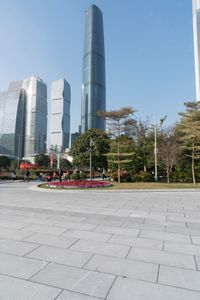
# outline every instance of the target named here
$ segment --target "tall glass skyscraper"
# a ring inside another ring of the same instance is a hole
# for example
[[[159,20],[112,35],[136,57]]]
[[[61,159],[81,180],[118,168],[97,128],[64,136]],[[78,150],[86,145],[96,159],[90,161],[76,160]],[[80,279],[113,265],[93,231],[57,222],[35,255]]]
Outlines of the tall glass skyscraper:
[[[11,155],[20,158],[24,157],[28,158],[37,154],[46,152],[47,121],[47,90],[46,85],[40,78],[33,76],[33,77],[19,81],[11,82],[9,86],[8,91],[0,93],[0,154]]]
[[[22,85],[22,81],[11,82],[9,86],[8,91],[0,93],[0,154],[2,154],[20,158],[24,156],[24,147],[25,129],[26,101],[24,90],[21,89]]]
[[[194,43],[194,48],[195,66],[195,77],[196,95],[196,100],[199,101],[200,101],[200,0],[193,0],[192,4],[193,6],[193,25]]]
[[[69,147],[70,129],[70,113],[71,95],[71,91],[69,83],[64,79],[58,79],[60,80],[53,81],[51,91],[51,105],[50,128],[50,145],[54,148],[58,147],[61,151],[65,151],[64,150]]]
[[[85,28],[84,47],[83,63],[82,86],[82,95],[81,118],[81,132],[83,133],[87,130],[93,128],[104,130],[106,129],[106,122],[104,119],[97,116],[98,111],[106,109],[106,95],[105,72],[105,59],[104,40],[103,21],[103,17],[102,13],[98,7],[94,5],[91,5],[86,12]]]
[[[25,151],[24,156],[29,157],[33,156],[37,154],[46,154],[47,126],[47,87],[43,80],[35,76],[31,77],[23,80],[22,87],[26,93],[26,114],[25,137]]]

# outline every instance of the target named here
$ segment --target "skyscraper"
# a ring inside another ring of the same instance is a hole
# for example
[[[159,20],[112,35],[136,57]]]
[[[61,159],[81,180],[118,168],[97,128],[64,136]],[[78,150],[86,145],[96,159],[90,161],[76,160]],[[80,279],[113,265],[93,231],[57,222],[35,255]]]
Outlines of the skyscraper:
[[[104,40],[103,21],[103,17],[102,13],[98,7],[94,5],[91,5],[86,12],[85,28],[84,47],[83,63],[82,86],[82,94],[81,117],[81,130],[83,134],[87,129],[95,128],[105,130],[106,128],[106,123],[104,119],[97,116],[97,111],[106,109],[106,95],[105,72],[105,59]]]
[[[24,157],[28,158],[37,154],[46,152],[47,119],[47,90],[46,85],[40,78],[33,76],[33,77],[19,81],[11,82],[9,86],[8,91],[0,93],[0,154],[11,155],[20,158]]]
[[[50,145],[54,147],[57,147],[62,151],[69,147],[70,129],[70,113],[71,95],[70,86],[68,82],[64,79],[58,79],[60,80],[53,81],[51,91],[51,105],[50,128]]]
[[[24,149],[25,127],[25,116],[26,112],[25,94],[23,90],[21,89],[22,85],[22,81],[16,81],[11,83],[10,84],[8,90],[0,93],[0,154],[2,154],[22,158],[24,155]]]
[[[33,76],[23,80],[22,85],[22,89],[25,90],[26,96],[26,118],[25,135],[24,156],[29,157],[33,156],[37,154],[46,154],[47,126],[47,87],[45,83],[39,77]]]
[[[196,95],[196,100],[199,101],[200,101],[200,0],[192,0],[193,10],[193,26],[194,44],[194,48],[195,66],[195,77]]]

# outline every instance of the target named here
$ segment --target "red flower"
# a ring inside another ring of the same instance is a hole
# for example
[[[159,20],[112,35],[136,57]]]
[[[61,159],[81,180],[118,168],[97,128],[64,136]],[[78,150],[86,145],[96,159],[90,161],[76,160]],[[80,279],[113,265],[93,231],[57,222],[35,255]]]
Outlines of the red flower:
[[[91,188],[104,187],[108,187],[112,185],[110,182],[104,181],[100,181],[92,180],[94,181],[80,180],[71,180],[71,181],[53,182],[49,182],[48,185],[49,187],[56,188]]]

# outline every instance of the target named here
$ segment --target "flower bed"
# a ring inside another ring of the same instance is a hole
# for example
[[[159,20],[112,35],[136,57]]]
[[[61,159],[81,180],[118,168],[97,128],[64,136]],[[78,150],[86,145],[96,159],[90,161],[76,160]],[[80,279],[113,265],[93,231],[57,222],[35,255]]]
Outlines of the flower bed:
[[[48,187],[55,188],[95,188],[108,187],[113,185],[109,182],[105,181],[99,181],[95,180],[91,181],[85,180],[68,180],[70,181],[54,182],[50,182],[48,183]]]

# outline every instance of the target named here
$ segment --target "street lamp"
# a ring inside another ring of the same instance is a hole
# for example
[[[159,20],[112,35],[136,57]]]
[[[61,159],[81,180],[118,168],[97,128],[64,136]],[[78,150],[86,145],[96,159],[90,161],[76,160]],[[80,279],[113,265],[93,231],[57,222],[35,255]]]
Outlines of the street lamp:
[[[92,147],[94,146],[94,142],[90,136],[90,146],[89,150],[90,154],[90,181],[92,181]]]
[[[160,119],[160,123],[159,126],[156,124],[152,124],[152,128],[154,129],[154,158],[155,172],[154,176],[156,183],[158,179],[157,164],[157,155],[158,151],[157,146],[157,131],[160,127],[161,129],[161,133],[162,131],[162,126],[167,117],[167,115],[164,116],[164,117]]]

